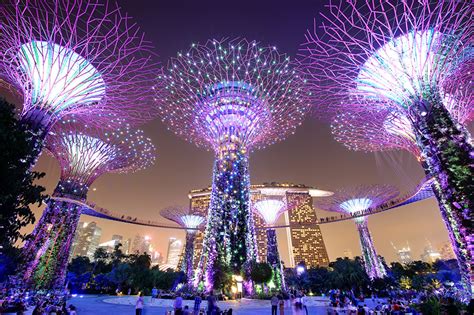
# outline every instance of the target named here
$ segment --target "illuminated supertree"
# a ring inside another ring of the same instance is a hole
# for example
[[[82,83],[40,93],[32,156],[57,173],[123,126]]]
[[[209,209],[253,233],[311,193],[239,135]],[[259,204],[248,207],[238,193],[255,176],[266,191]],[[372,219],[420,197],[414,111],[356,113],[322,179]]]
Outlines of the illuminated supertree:
[[[152,60],[151,46],[144,39],[138,27],[117,5],[99,0],[9,0],[2,6],[0,46],[0,77],[14,86],[23,96],[23,106],[20,119],[31,129],[32,145],[31,164],[34,164],[43,147],[44,139],[53,125],[57,122],[71,115],[82,116],[92,124],[100,125],[110,123],[107,119],[111,113],[121,117],[127,117],[129,123],[137,123],[153,118],[152,110],[153,98],[153,78],[158,70],[157,66]]]
[[[364,211],[381,205],[398,196],[399,192],[396,188],[388,185],[378,185],[366,186],[362,185],[356,187],[337,190],[331,197],[324,197],[317,200],[316,205],[320,209],[328,211],[334,211],[346,214],[359,214]],[[361,249],[365,268],[367,275],[372,279],[386,277],[386,271],[384,266],[377,255],[367,224],[367,216],[364,217],[359,217],[354,219],[359,233]]]
[[[204,224],[206,219],[202,216],[191,212],[189,207],[173,206],[164,209],[160,211],[160,215],[167,219],[175,222],[186,229],[186,242],[183,263],[181,267],[187,276],[188,283],[192,284],[192,281],[194,272],[193,268],[194,246],[194,242],[196,237],[196,233],[198,229]]]
[[[284,289],[285,287],[283,270],[279,254],[275,227],[271,228],[276,222],[282,213],[287,210],[286,204],[282,200],[274,199],[265,199],[259,201],[254,204],[254,208],[258,214],[264,221],[267,226],[266,232],[267,238],[267,263],[273,267],[274,272],[273,281],[277,287]]]
[[[149,139],[145,137],[141,130],[132,130],[128,124],[114,122],[112,131],[104,131],[100,129],[84,127],[80,130],[76,121],[62,121],[53,127],[46,143],[47,150],[58,160],[61,167],[61,173],[60,180],[39,221],[31,235],[31,239],[24,245],[25,264],[22,275],[26,285],[38,288],[61,288],[64,283],[71,246],[81,212],[81,206],[73,201],[85,201],[89,187],[95,179],[105,173],[113,172],[118,173],[124,173],[137,171],[146,167],[154,162],[154,147]]]
[[[302,52],[301,62],[309,76],[314,93],[317,111],[328,114],[343,113],[364,117],[368,120],[382,112],[387,113],[388,121],[403,120],[410,126],[418,152],[427,176],[434,177],[433,189],[456,252],[462,276],[466,300],[472,294],[474,255],[474,222],[472,215],[474,204],[474,152],[469,134],[456,116],[460,114],[467,121],[472,120],[473,106],[472,70],[474,64],[473,41],[472,4],[468,1],[442,0],[412,0],[393,2],[379,0],[373,1],[357,1],[335,0],[328,5],[328,13],[323,14],[323,26],[308,32]],[[464,111],[460,113],[449,109],[451,105]]]
[[[204,251],[198,271],[205,272],[206,290],[211,290],[214,283],[214,265],[230,266],[235,273],[240,273],[244,263],[255,260],[255,234],[249,204],[249,184],[248,157],[249,151],[266,146],[283,139],[300,125],[308,108],[306,92],[304,86],[305,82],[292,68],[289,57],[278,52],[275,47],[261,47],[255,42],[242,39],[232,40],[210,40],[205,44],[193,44],[187,52],[181,53],[170,61],[167,74],[160,76],[160,82],[164,81],[166,95],[161,100],[165,105],[159,107],[163,121],[178,135],[201,147],[213,149],[216,155],[213,173],[213,182],[209,212],[204,243]],[[198,275],[195,279],[196,286],[203,275]]]

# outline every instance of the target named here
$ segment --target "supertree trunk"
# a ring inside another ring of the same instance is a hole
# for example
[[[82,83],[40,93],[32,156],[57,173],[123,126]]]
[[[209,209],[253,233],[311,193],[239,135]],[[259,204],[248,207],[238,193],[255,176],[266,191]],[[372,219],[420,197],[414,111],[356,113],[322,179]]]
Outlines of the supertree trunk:
[[[280,263],[280,261],[277,243],[276,233],[275,229],[267,229],[266,234],[267,232],[267,261],[270,265],[275,266]]]
[[[213,181],[206,233],[203,245],[203,256],[200,263],[200,268],[204,268],[206,286],[206,290],[211,290],[214,285],[214,270],[217,262],[222,266],[229,266],[234,273],[240,273],[249,257],[254,256],[254,231],[251,218],[249,202],[250,183],[249,176],[248,158],[246,154],[238,150],[224,151],[214,164]]]
[[[386,277],[386,271],[384,266],[377,255],[367,224],[367,217],[363,217],[355,220],[359,234],[360,241],[363,258],[366,271],[370,279],[381,278]]]
[[[188,283],[191,283],[193,278],[193,267],[194,247],[194,243],[196,236],[196,234],[192,232],[187,232],[186,235],[186,241],[185,250],[182,269],[185,273],[187,277],[188,281]]]
[[[27,159],[27,163],[29,164],[30,168],[33,168],[37,161],[39,157],[44,146],[44,142],[49,130],[49,117],[45,116],[45,114],[40,111],[36,110],[31,110],[20,120],[25,129],[27,133],[30,149],[30,154]]]
[[[40,289],[59,289],[64,286],[68,262],[71,252],[71,246],[77,227],[81,213],[81,207],[65,201],[60,201],[50,200],[31,236],[30,240],[27,241],[23,249],[24,261],[24,266],[20,268],[24,282],[27,287],[32,287]],[[53,196],[61,196],[62,194],[57,191],[61,184],[59,184]]]
[[[423,100],[411,107],[410,114],[417,143],[419,147],[424,161],[423,165],[426,174],[434,178],[433,190],[438,201],[442,217],[446,225],[448,232],[459,266],[466,299],[471,299],[474,282],[473,266],[474,248],[473,217],[474,195],[474,152],[468,132],[452,118],[444,106],[438,93],[434,93],[432,97]]]
[[[281,263],[278,248],[276,233],[275,229],[267,229],[266,233],[267,235],[267,263],[271,265],[273,269],[273,281],[275,285],[278,289],[284,289],[284,283]]]

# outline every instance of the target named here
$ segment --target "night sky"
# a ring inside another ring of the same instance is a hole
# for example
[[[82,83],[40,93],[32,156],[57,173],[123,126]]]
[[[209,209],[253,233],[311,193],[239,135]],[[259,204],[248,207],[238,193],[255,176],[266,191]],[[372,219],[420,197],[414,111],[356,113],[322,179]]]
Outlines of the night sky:
[[[204,42],[209,38],[240,37],[258,41],[263,45],[274,45],[281,51],[295,57],[299,46],[304,40],[305,30],[313,26],[313,20],[323,8],[324,1],[216,1],[120,0],[120,4],[141,26],[155,46],[161,63],[165,66],[169,57],[175,56],[177,51],[187,49],[192,42]],[[402,192],[412,189],[424,175],[420,165],[407,153],[388,153],[367,154],[349,151],[332,139],[328,124],[309,116],[302,126],[287,140],[252,154],[250,160],[251,181],[256,184],[264,182],[291,182],[331,190],[343,186],[362,184],[392,184],[398,186]],[[107,174],[98,179],[89,193],[89,200],[106,208],[142,218],[159,219],[159,210],[166,206],[176,204],[188,204],[188,190],[210,186],[213,154],[184,141],[174,135],[157,119],[144,126],[145,131],[157,147],[157,158],[155,166],[135,174]],[[397,259],[390,241],[399,247],[410,245],[413,257],[418,260],[428,240],[436,247],[449,240],[436,203],[433,199],[372,216],[368,222],[378,252],[390,262]],[[182,231],[162,230],[111,222],[83,216],[81,220],[96,221],[103,229],[102,241],[108,241],[113,233],[131,237],[138,233],[151,236],[153,245],[165,255],[169,236],[175,236],[185,239]],[[349,250],[355,255],[360,255],[358,236],[353,222],[328,224],[321,227],[327,249],[331,260],[341,256],[345,250]],[[35,169],[48,173],[43,182],[51,194],[59,178],[58,163],[44,153]],[[326,216],[331,213],[318,211],[318,215]],[[287,250],[283,248],[283,260],[287,255]],[[36,211],[38,219],[41,211]]]

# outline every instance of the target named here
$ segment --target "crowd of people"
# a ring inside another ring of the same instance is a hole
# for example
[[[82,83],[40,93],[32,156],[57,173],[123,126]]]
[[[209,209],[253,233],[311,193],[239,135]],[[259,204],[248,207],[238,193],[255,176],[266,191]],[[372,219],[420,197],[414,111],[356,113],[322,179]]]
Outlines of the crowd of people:
[[[176,293],[173,303],[173,311],[169,311],[168,314],[179,315],[233,315],[233,308],[223,309],[218,304],[218,300],[225,300],[221,296],[210,293],[209,295],[199,294],[195,294],[193,306],[184,305],[184,300],[181,293]],[[270,301],[272,315],[285,315],[285,310],[292,309],[292,314],[299,315],[308,315],[307,298],[304,292],[300,291],[291,291],[286,299],[281,295],[273,294]],[[144,299],[142,294],[139,294],[135,305],[136,311],[136,315],[141,315],[144,307]],[[156,294],[157,291],[153,288],[150,303],[153,304],[154,299],[159,298],[159,294]],[[203,305],[203,301],[207,301],[206,305]],[[189,295],[185,297],[189,300]]]
[[[415,309],[414,305],[420,305],[427,301],[430,297],[426,292],[419,292],[411,290],[391,290],[387,298],[380,298],[373,296],[364,298],[364,296],[356,297],[352,291],[331,290],[329,294],[330,306],[328,309],[328,315],[344,314],[361,315],[396,315],[409,314],[413,315],[422,314],[419,310]],[[472,300],[468,307],[467,313],[463,313],[456,303],[454,298],[448,296],[440,297],[442,310],[442,314],[456,315],[465,314],[472,314],[474,304]]]
[[[52,314],[59,315],[76,315],[76,308],[73,304],[67,305],[66,298],[67,296],[62,292],[53,292],[31,291],[21,289],[7,288],[1,290],[0,299],[0,314],[11,314],[24,315],[27,311],[34,315],[48,315]]]

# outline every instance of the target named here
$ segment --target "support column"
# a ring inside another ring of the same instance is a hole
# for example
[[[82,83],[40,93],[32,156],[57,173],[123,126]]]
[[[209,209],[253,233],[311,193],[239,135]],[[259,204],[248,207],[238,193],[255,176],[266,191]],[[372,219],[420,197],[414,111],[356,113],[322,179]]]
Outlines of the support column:
[[[186,234],[186,240],[184,256],[182,268],[182,271],[186,274],[188,281],[189,284],[193,283],[192,282],[194,272],[193,268],[194,246],[194,241],[196,237],[196,233],[193,231],[191,232],[187,231]]]
[[[278,248],[276,233],[275,229],[267,229],[267,263],[271,265],[273,270],[273,279],[275,286],[279,289],[284,289],[284,282],[281,263]]]
[[[25,265],[21,269],[21,276],[24,280],[25,286],[41,289],[59,289],[63,288],[65,281],[67,266],[71,252],[71,248],[74,237],[81,214],[81,210],[80,206],[64,201],[49,200],[47,206],[33,232],[30,239],[26,243],[23,249]],[[53,196],[63,196],[57,192],[62,183],[60,182],[57,187]],[[79,199],[85,198],[85,195],[79,196],[72,194]]]
[[[363,217],[355,219],[355,221],[359,234],[360,241],[363,259],[364,261],[365,269],[370,279],[381,278],[385,277],[387,273],[384,266],[380,260],[377,254],[369,231],[367,223],[367,217]]]
[[[468,300],[473,297],[474,275],[474,217],[473,213],[474,201],[474,150],[468,132],[453,119],[443,104],[439,93],[427,93],[429,96],[410,107],[410,116],[415,134],[417,144],[420,149],[424,163],[425,173],[434,178],[433,189],[455,253],[458,263],[465,293],[463,299]]]
[[[240,274],[245,264],[256,257],[255,250],[255,238],[252,218],[249,203],[250,185],[248,157],[245,150],[225,150],[220,153],[214,164],[212,191],[205,236],[203,246],[203,255],[200,262],[207,291],[212,290],[215,280],[220,277],[217,273],[230,271],[234,273]]]

